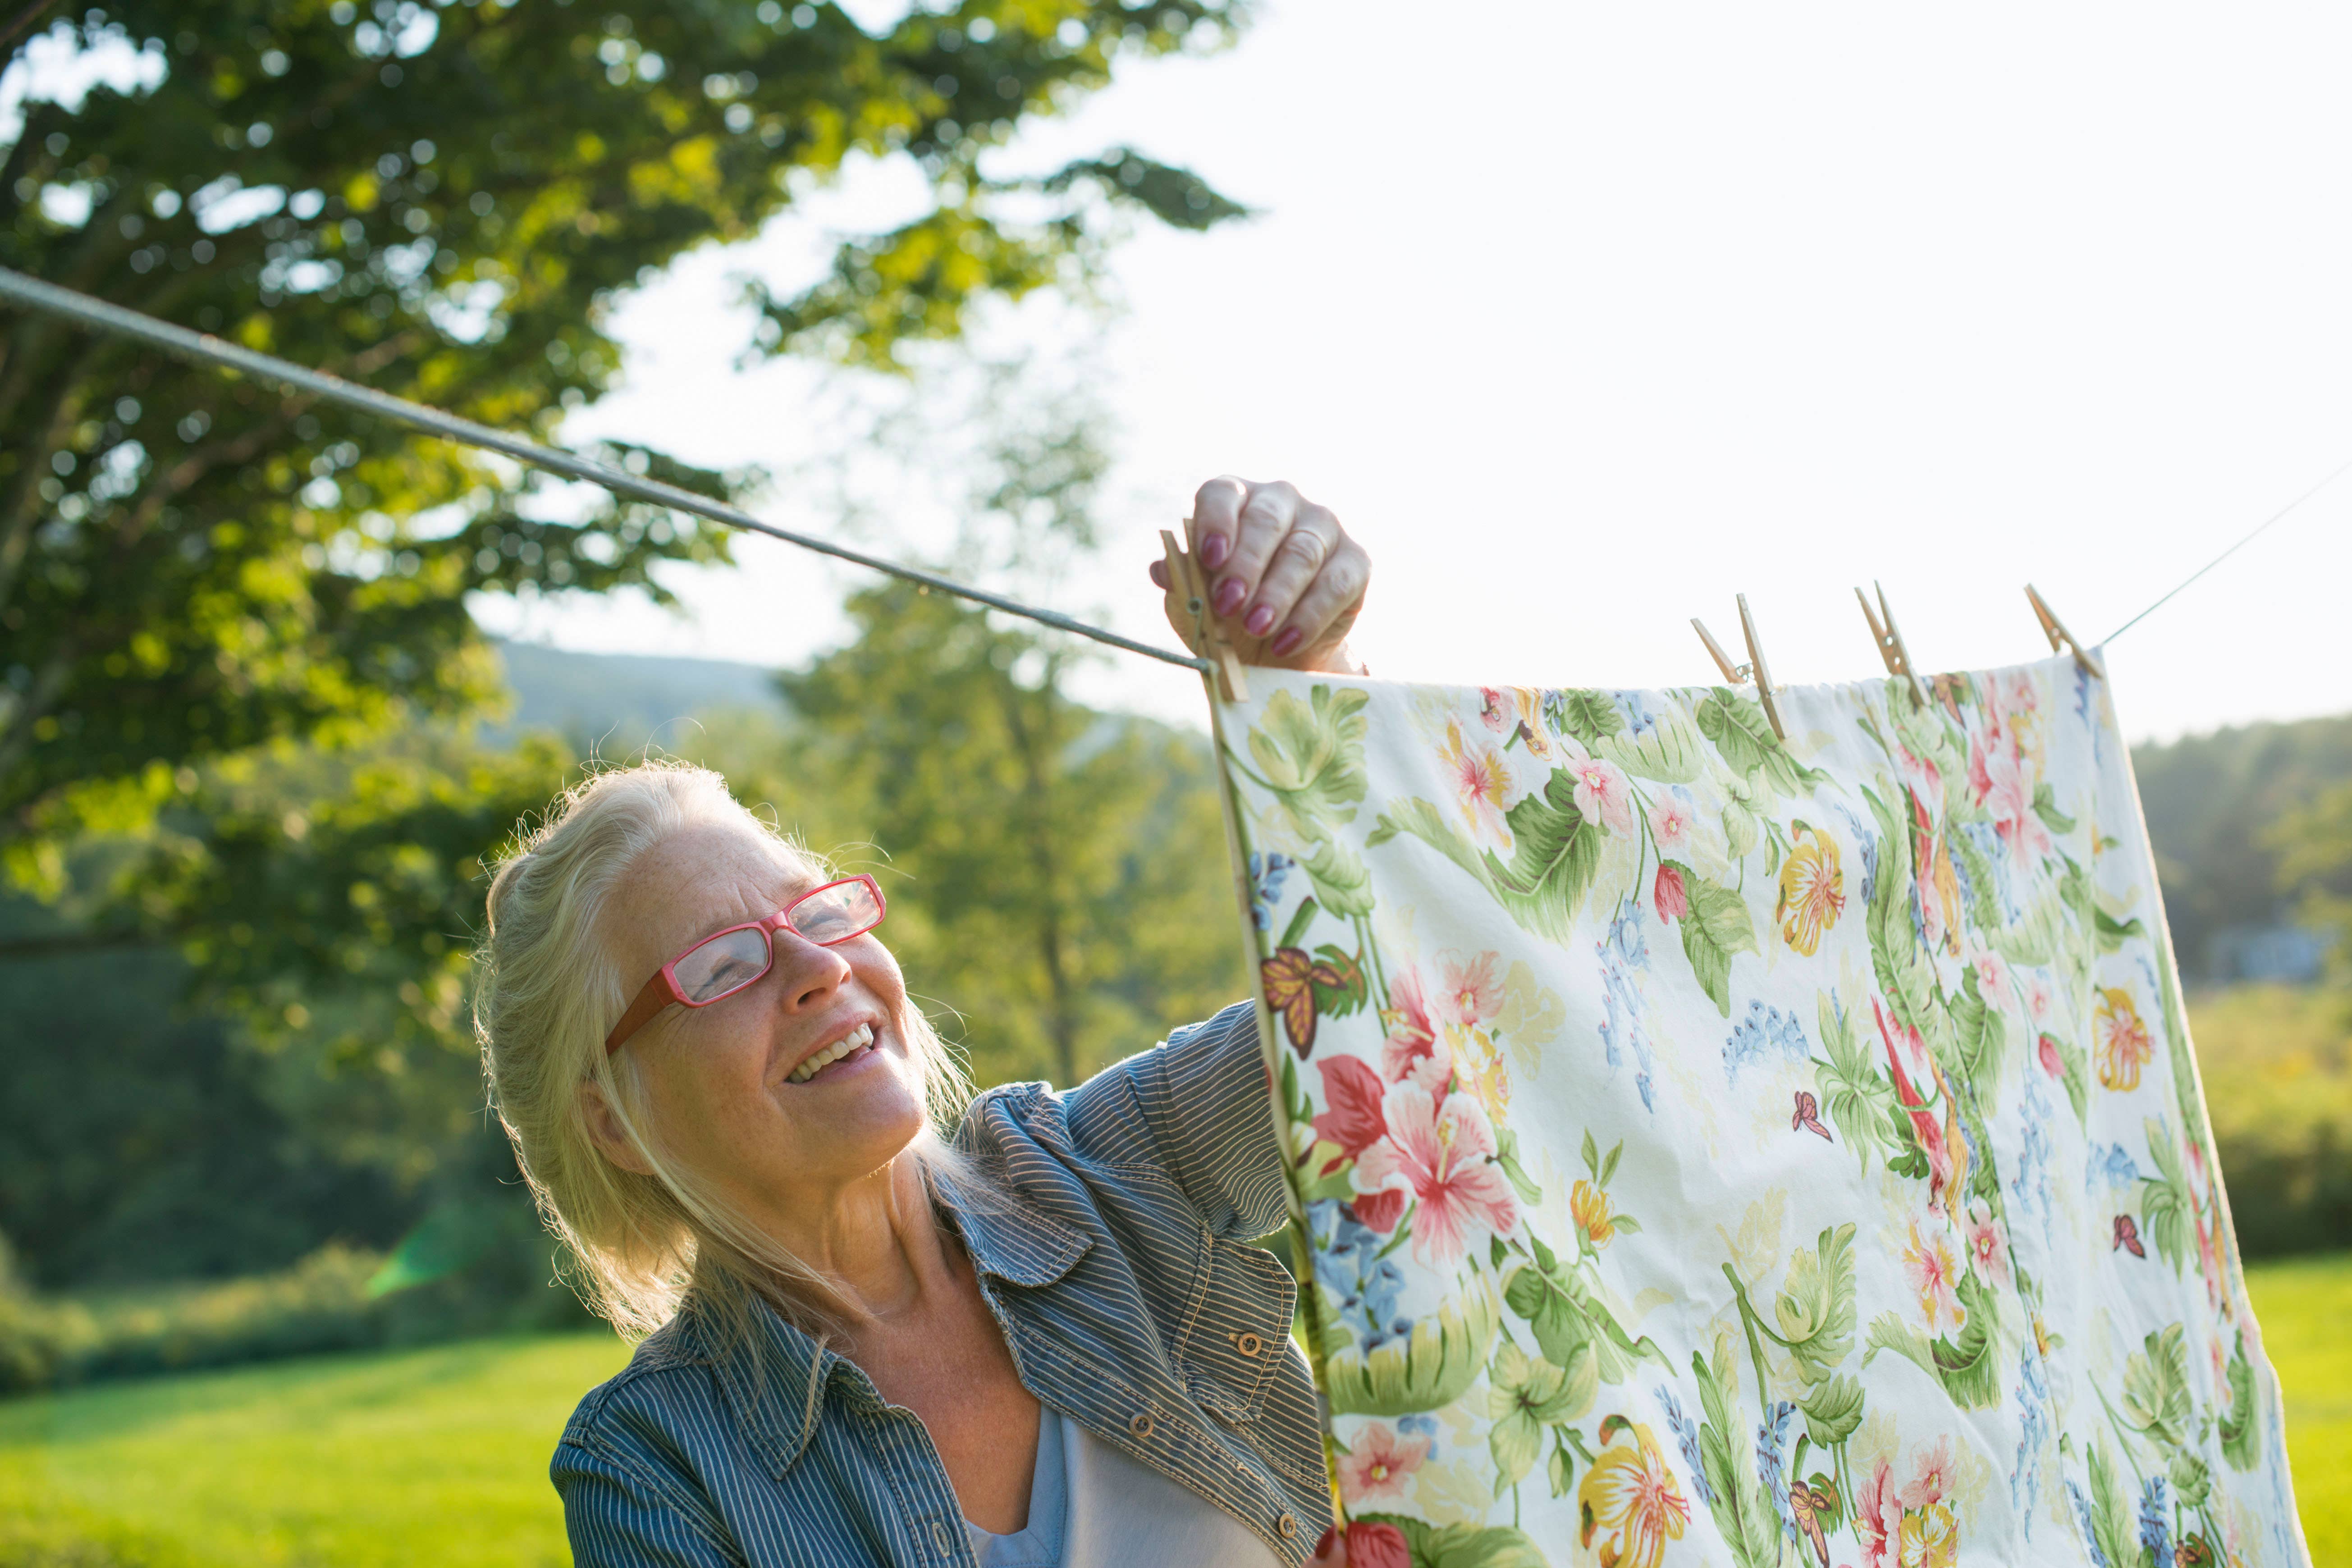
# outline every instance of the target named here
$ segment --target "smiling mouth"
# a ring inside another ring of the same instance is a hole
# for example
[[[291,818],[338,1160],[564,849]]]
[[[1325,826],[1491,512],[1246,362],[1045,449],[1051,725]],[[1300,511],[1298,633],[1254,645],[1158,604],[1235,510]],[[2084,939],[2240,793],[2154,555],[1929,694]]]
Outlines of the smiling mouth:
[[[789,1074],[786,1081],[795,1084],[805,1083],[835,1062],[854,1056],[870,1047],[876,1037],[872,1024],[861,1024],[842,1038],[814,1053],[804,1060]]]

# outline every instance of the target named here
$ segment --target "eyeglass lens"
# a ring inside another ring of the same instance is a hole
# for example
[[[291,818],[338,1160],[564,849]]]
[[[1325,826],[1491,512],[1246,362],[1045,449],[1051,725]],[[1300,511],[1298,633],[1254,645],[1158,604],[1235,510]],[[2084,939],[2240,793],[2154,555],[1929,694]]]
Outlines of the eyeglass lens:
[[[695,948],[677,962],[672,972],[680,990],[690,1004],[705,1005],[761,978],[772,963],[772,950],[766,932],[756,927],[722,933]],[[882,918],[882,909],[869,883],[852,880],[819,889],[795,902],[786,913],[793,930],[809,942],[825,946],[843,942],[871,929]]]
[[[770,965],[771,954],[766,933],[756,928],[729,931],[699,945],[677,962],[672,972],[678,987],[689,1003],[698,1005],[713,1001],[760,978]]]
[[[881,919],[881,910],[869,883],[862,880],[850,880],[822,889],[795,902],[787,912],[790,923],[795,931],[813,944],[828,945],[846,940],[870,928]]]

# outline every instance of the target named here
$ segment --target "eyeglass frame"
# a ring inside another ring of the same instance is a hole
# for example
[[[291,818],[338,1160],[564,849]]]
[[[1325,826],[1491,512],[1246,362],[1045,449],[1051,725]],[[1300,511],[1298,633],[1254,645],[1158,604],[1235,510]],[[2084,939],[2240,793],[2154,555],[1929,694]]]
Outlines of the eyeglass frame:
[[[802,935],[791,922],[791,911],[817,896],[853,883],[863,883],[874,900],[877,912],[873,921],[843,936],[813,945],[834,947],[870,932],[887,916],[887,900],[872,875],[859,874],[832,881],[812,889],[767,917],[709,932],[670,959],[640,989],[605,1038],[607,1058],[672,1004],[692,1008],[708,1007],[742,992],[764,978],[776,965],[775,933],[782,929]],[[709,943],[745,930],[760,930],[767,949],[767,962],[757,973],[726,991],[699,1002],[689,999],[677,982],[674,972],[677,963]]]

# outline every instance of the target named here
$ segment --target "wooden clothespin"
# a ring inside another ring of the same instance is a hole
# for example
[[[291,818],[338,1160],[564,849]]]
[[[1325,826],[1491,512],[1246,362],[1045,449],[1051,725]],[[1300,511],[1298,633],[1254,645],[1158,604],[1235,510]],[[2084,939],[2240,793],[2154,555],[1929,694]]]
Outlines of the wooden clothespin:
[[[1879,605],[1874,611],[1870,600],[1858,586],[1854,590],[1888,673],[1906,678],[1916,706],[1924,707],[1928,700],[1925,687],[1915,669],[1882,584],[1873,581]]]
[[[1743,593],[1736,597],[1749,659],[1747,663],[1735,665],[1703,623],[1694,616],[1691,624],[1727,682],[1742,684],[1753,679],[1769,722],[1779,739],[1786,740],[1785,731],[1774,700],[1774,691],[1749,609]]]
[[[2063,647],[2071,650],[2079,669],[2098,679],[2105,679],[2105,670],[2099,661],[2081,645],[2052,610],[2035,587],[2029,583],[2024,591],[2053,652]]]
[[[1171,595],[1181,595],[1194,617],[1195,634],[1191,645],[1194,652],[1212,660],[1217,667],[1217,685],[1220,697],[1230,702],[1248,701],[1249,694],[1243,664],[1218,631],[1211,609],[1206,584],[1194,557],[1180,545],[1173,531],[1161,530],[1165,567]]]

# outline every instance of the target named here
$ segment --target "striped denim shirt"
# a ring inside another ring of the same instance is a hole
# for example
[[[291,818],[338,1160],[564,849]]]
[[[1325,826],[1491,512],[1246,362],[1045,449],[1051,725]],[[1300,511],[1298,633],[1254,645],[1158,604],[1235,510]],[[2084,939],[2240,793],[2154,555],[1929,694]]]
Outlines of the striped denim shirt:
[[[1243,1243],[1283,1224],[1286,1202],[1252,1004],[1239,1004],[1060,1095],[1037,1083],[1004,1086],[976,1099],[956,1141],[998,1173],[1019,1202],[951,1215],[1024,1384],[1038,1399],[1243,1521],[1287,1564],[1302,1562],[1329,1521],[1328,1485],[1312,1376],[1290,1338],[1294,1281],[1274,1256]],[[581,1568],[688,1565],[973,1565],[958,1500],[919,1418],[886,1402],[857,1366],[766,1312],[757,1369],[704,1340],[689,1310],[646,1340],[623,1373],[585,1397],[564,1430],[551,1469]]]

